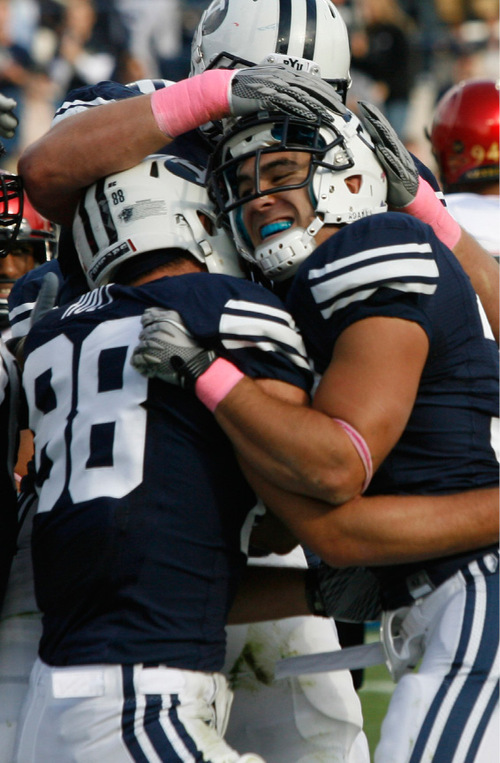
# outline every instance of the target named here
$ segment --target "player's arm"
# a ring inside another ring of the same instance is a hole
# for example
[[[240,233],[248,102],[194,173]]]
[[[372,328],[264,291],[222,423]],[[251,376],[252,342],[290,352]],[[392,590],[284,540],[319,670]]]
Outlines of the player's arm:
[[[76,207],[83,189],[100,178],[136,165],[147,155],[158,151],[171,140],[158,127],[151,108],[151,95],[143,95],[87,110],[57,123],[44,135],[26,149],[20,157],[18,170],[22,176],[31,201],[41,214],[58,223],[71,225]]]
[[[287,492],[266,481],[246,464],[242,464],[246,477],[270,509],[276,513],[298,539],[327,563],[336,567],[395,564],[425,560],[467,551],[498,543],[499,531],[499,489],[495,488],[472,490],[450,495],[359,496],[339,506],[334,507],[326,503]]]
[[[82,190],[100,178],[135,166],[145,157],[158,151],[176,137],[209,122],[232,116],[240,116],[271,108],[299,116],[307,121],[314,121],[318,114],[326,114],[324,103],[317,98],[320,90],[325,98],[332,98],[333,89],[317,77],[304,72],[296,72],[285,67],[271,65],[242,70],[209,70],[148,94],[111,103],[77,114],[54,125],[47,133],[24,151],[19,162],[19,172],[23,177],[26,189],[34,206],[46,217],[61,224],[70,225]]]
[[[276,400],[272,388],[245,378],[217,405],[214,412],[218,422],[232,441],[238,453],[260,476],[283,490],[319,499],[335,505],[343,503],[359,493],[366,478],[366,469],[351,436],[345,430],[346,423],[360,435],[371,456],[373,472],[377,469],[401,436],[413,407],[428,348],[428,337],[418,324],[394,318],[373,317],[355,323],[345,330],[336,342],[332,360],[317,389],[311,409],[289,405],[287,400]]]
[[[336,506],[289,490],[266,478],[264,469],[255,469],[255,461],[244,459],[241,463],[248,480],[266,505],[287,525],[294,536],[332,566],[380,565],[416,561],[457,553],[489,545],[498,541],[498,510],[499,492],[497,488],[475,490],[447,496],[390,496],[358,497]],[[313,403],[326,413],[339,414],[356,426],[370,446],[375,469],[399,437],[411,410],[420,375],[419,366],[425,362],[427,342],[424,332],[415,324],[395,319],[371,318],[354,324],[342,334],[336,344],[333,359],[318,388]],[[222,418],[225,408],[226,397],[216,409],[216,416]]]
[[[453,249],[454,254],[468,275],[472,285],[482,304],[497,344],[500,344],[500,271],[498,261],[486,250],[482,247],[478,241],[461,227],[461,235]]]
[[[428,336],[417,323],[393,318],[372,317],[355,323],[345,330],[336,342],[334,355],[315,395],[315,408],[304,407],[305,394],[294,386],[272,380],[256,381],[245,376],[229,361],[201,348],[179,320],[171,321],[168,312],[155,308],[145,312],[139,345],[134,350],[131,363],[145,376],[157,376],[168,382],[193,387],[199,399],[212,411],[242,458],[253,466],[262,477],[283,489],[336,504],[342,503],[358,494],[400,437],[412,409],[428,350]]]

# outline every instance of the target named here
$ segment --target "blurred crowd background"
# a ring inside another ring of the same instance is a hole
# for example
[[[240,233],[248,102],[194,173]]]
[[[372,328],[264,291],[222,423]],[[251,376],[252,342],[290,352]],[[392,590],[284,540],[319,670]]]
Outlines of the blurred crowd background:
[[[4,168],[14,172],[20,151],[49,128],[53,113],[69,89],[110,79],[126,83],[137,79],[155,77],[177,80],[188,75],[191,37],[208,0],[0,0],[0,92],[17,100],[20,125],[14,138],[5,142],[7,153],[2,162]],[[355,110],[357,100],[368,100],[382,108],[410,149],[434,170],[425,130],[430,124],[435,103],[444,90],[463,79],[478,76],[499,77],[499,0],[337,0],[336,4],[347,24],[351,39],[353,83],[347,104]]]

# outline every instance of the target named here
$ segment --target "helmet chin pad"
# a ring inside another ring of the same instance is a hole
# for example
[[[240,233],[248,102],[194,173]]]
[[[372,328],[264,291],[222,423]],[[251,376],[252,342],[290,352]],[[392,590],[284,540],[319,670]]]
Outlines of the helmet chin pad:
[[[302,262],[313,252],[317,245],[315,236],[323,225],[323,221],[317,217],[307,229],[300,227],[294,227],[290,228],[279,235],[272,236],[268,242],[264,242],[255,249],[252,259],[267,278],[278,282],[286,280],[294,275]]]

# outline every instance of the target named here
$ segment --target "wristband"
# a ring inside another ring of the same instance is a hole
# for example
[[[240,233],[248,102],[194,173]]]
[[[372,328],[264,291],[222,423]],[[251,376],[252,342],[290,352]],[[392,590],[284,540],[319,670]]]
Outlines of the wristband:
[[[244,374],[234,365],[229,361],[223,358],[217,358],[203,374],[199,376],[195,384],[195,393],[199,400],[213,413],[218,405],[241,379],[244,378]]]
[[[196,128],[208,122],[230,115],[229,96],[230,82],[236,72],[235,70],[214,69],[206,71],[199,75],[182,80],[174,84],[156,91],[151,96],[151,108],[158,127],[163,133],[172,138]]]
[[[373,475],[373,465],[370,451],[366,442],[360,433],[356,429],[346,422],[338,418],[333,418],[343,429],[351,441],[361,460],[365,470],[365,479],[360,493],[364,493],[369,485]]]
[[[447,209],[437,197],[434,190],[427,181],[420,177],[417,193],[415,199],[409,204],[402,208],[404,211],[430,225],[433,229],[436,235],[448,248],[453,249],[461,235],[461,229],[459,223],[452,217]]]

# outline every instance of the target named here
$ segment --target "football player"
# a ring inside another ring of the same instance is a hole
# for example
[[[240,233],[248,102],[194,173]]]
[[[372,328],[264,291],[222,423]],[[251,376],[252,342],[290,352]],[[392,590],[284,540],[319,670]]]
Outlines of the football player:
[[[453,216],[496,258],[500,258],[500,233],[498,217],[500,211],[499,188],[499,131],[500,127],[499,112],[499,80],[475,79],[463,81],[449,89],[441,98],[436,106],[429,137],[445,195],[447,206]]]
[[[39,503],[33,526],[32,544],[36,598],[43,615],[43,631],[18,734],[16,761],[70,759],[129,761],[262,761],[258,755],[237,753],[223,740],[231,694],[220,671],[224,661],[226,619],[243,570],[256,499],[242,475],[229,441],[201,403],[193,404],[191,393],[143,378],[129,363],[146,306],[157,305],[183,312],[195,333],[204,332],[208,341],[224,333],[218,350],[231,346],[244,370],[266,387],[284,383],[304,395],[313,379],[300,337],[278,297],[245,279],[220,275],[221,271],[242,275],[234,249],[215,221],[199,167],[166,155],[149,157],[136,167],[95,184],[84,194],[75,219],[74,236],[90,291],[76,301],[51,311],[33,326],[26,340],[23,380],[35,442],[35,464]],[[211,306],[212,317],[201,306]]]
[[[387,211],[387,182],[370,137],[353,113],[333,113],[315,125],[284,115],[262,113],[241,120],[219,141],[212,163],[211,187],[242,256],[284,290],[287,305],[301,330],[319,380],[312,410],[267,397],[227,359],[211,355],[180,326],[160,312],[145,313],[143,338],[133,357],[133,365],[147,375],[191,387],[217,419],[252,470],[247,473],[258,494],[304,544],[333,566],[369,565],[381,584],[384,609],[397,627],[384,635],[394,677],[399,680],[383,725],[375,759],[381,763],[408,763],[426,758],[486,762],[495,756],[498,734],[498,519],[497,515],[481,543],[471,549],[466,527],[457,532],[455,512],[439,508],[442,497],[474,487],[498,501],[498,347],[468,279],[451,252],[428,227],[410,216]],[[434,547],[425,523],[407,538],[389,508],[362,524],[343,515],[343,504],[364,493],[407,496],[408,521],[412,522],[412,495],[436,498],[429,520],[448,533],[448,547]],[[414,652],[406,662],[400,659],[405,650]],[[410,672],[421,657],[419,672]]]

